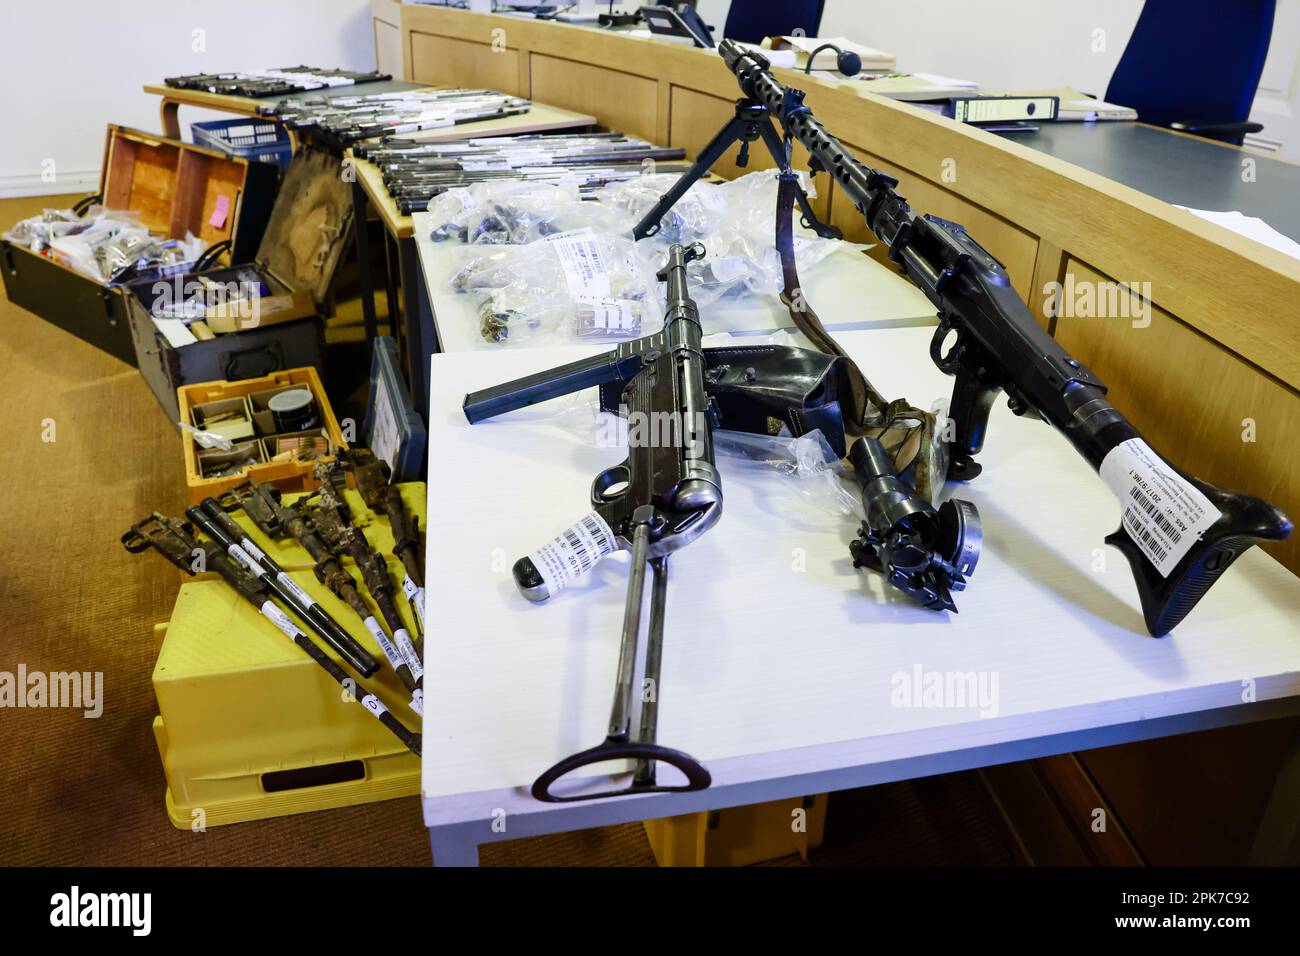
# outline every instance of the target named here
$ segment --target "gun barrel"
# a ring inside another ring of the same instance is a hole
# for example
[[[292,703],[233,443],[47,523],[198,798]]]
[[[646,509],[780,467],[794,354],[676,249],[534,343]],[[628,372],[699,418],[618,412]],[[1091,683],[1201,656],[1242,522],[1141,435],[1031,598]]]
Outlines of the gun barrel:
[[[358,673],[365,677],[372,676],[378,669],[378,662],[314,600],[297,586],[275,562],[254,545],[251,554],[247,548],[252,544],[214,499],[209,498],[200,506],[192,506],[186,510],[186,517],[244,565],[254,575],[263,581],[275,597],[289,606]]]

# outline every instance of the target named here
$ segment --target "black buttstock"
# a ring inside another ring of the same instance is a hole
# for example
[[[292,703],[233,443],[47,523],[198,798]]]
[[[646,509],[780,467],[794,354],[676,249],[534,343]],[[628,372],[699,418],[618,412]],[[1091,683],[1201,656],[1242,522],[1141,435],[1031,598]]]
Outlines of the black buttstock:
[[[1104,539],[1127,557],[1135,579],[1147,628],[1153,636],[1163,636],[1181,622],[1238,556],[1251,547],[1264,542],[1285,540],[1293,531],[1292,523],[1282,511],[1260,498],[1241,492],[1222,489],[1190,476],[1183,476],[1205,495],[1222,514],[1182,558],[1167,577],[1161,574],[1122,526]]]

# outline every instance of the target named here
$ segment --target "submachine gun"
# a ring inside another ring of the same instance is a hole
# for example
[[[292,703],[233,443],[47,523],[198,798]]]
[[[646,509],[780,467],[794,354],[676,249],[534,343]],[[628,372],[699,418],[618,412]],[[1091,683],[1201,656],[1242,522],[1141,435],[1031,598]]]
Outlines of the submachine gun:
[[[718,416],[706,391],[699,313],[686,288],[686,264],[704,255],[702,245],[673,246],[659,278],[667,283],[667,308],[663,330],[600,355],[465,396],[464,412],[471,423],[591,386],[621,383],[629,418],[669,412],[677,424],[672,442],[630,442],[626,461],[597,475],[590,492],[592,511],[569,529],[513,566],[513,574],[521,592],[532,601],[544,601],[590,570],[596,562],[616,550],[631,550],[631,564],[614,698],[606,739],[597,746],[572,755],[545,771],[533,784],[532,795],[542,801],[560,802],[641,792],[695,790],[710,785],[710,773],[689,754],[657,744],[656,737],[669,557],[708,531],[722,517],[723,493],[714,460],[712,434]],[[562,777],[582,767],[620,758],[635,760],[634,780],[624,788],[584,796],[556,795],[550,787]],[[646,685],[656,691],[642,703],[638,733],[632,733],[634,686],[647,566],[652,574],[649,630],[644,669]],[[656,762],[669,763],[686,776],[684,785],[662,785],[656,782]]]
[[[811,172],[827,171],[904,273],[933,303],[940,319],[929,351],[938,368],[955,378],[949,411],[954,428],[948,447],[948,479],[973,480],[982,468],[973,458],[982,450],[990,411],[999,392],[1004,392],[1013,413],[1037,417],[1055,427],[1100,475],[1121,502],[1121,527],[1104,539],[1125,554],[1135,579],[1146,624],[1152,635],[1162,636],[1180,622],[1237,557],[1255,543],[1287,539],[1293,525],[1279,509],[1256,496],[1220,488],[1187,474],[1161,457],[1106,397],[1106,386],[1053,339],[1035,320],[1010,283],[1004,267],[957,223],[915,213],[895,189],[898,180],[862,164],[815,118],[801,91],[786,88],[773,76],[763,55],[726,40],[718,50],[745,94],[736,111],[768,132],[759,132],[787,175],[792,140],[809,150]],[[637,237],[651,233],[667,210],[703,172],[697,163],[650,211],[634,231]],[[724,128],[722,149],[737,137]],[[716,140],[700,155],[717,157]],[[780,240],[782,209],[778,207],[778,236]],[[783,194],[788,222],[789,192]]]

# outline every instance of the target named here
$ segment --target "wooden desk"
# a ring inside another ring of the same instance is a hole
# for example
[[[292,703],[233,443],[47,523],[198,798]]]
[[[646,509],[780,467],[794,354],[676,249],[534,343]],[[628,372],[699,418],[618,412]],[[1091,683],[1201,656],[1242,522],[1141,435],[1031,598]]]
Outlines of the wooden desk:
[[[1300,376],[1300,262],[1169,205],[1174,193],[1151,193],[1111,165],[1088,168],[1089,160],[1009,140],[870,93],[855,85],[777,69],[781,82],[807,91],[807,103],[829,130],[869,163],[899,178],[901,191],[918,211],[956,220],[1005,264],[1016,288],[1045,327],[1109,385],[1111,396],[1143,432],[1187,469],[1214,483],[1260,494],[1300,518]],[[739,86],[716,53],[586,28],[410,4],[400,7],[404,77],[424,82],[457,82],[491,86],[593,114],[602,123],[696,153],[733,114]],[[1268,795],[1265,777],[1281,758],[1255,736],[1213,745],[1213,759],[1182,760],[1144,747],[1140,758],[1107,750],[1078,755],[1074,792],[1058,787],[1040,809],[1067,805],[1079,817],[1101,802],[1119,819],[1145,819],[1153,829],[1197,826],[1185,794],[1200,781],[1192,766],[1220,765],[1245,775],[1215,812],[1235,818],[1254,818]],[[1288,173],[1277,160],[1241,153],[1253,160],[1258,209],[1294,208],[1295,194],[1275,185]],[[838,191],[822,182],[817,209],[854,239],[868,239],[862,219]],[[1205,143],[1167,131],[1135,134],[1185,157],[1204,153]],[[1051,315],[1057,288],[1092,292],[1096,308]],[[1119,305],[1122,282],[1138,290],[1149,320],[1135,326]],[[1300,535],[1266,550],[1300,573]],[[771,165],[762,150],[754,150],[751,163]],[[1169,847],[1180,839],[1169,831],[1157,841]],[[735,166],[724,162],[717,171],[733,176]],[[1092,133],[1120,135],[1097,124]],[[1146,763],[1140,781],[1132,768]]]
[[[1208,210],[1236,210],[1262,219],[1288,237],[1300,242],[1300,164],[1277,160],[1212,140],[1179,134],[1157,127],[1132,122],[1044,123],[1036,134],[999,134],[1022,145],[1057,158],[1168,203]],[[1279,202],[1279,197],[1295,197],[1291,202]]]
[[[426,642],[422,793],[435,864],[473,864],[480,843],[796,797],[1300,712],[1300,644],[1293,631],[1300,612],[1300,580],[1256,548],[1242,557],[1171,636],[1158,640],[1147,635],[1126,561],[1101,543],[1119,519],[1115,499],[1084,460],[1051,428],[995,408],[981,476],[961,491],[981,509],[985,545],[969,588],[955,596],[961,615],[934,614],[883,586],[880,576],[853,569],[847,548],[859,518],[834,512],[813,489],[767,465],[718,456],[726,503],[718,525],[673,558],[666,617],[659,740],[706,762],[715,783],[704,791],[555,804],[534,801],[527,787],[552,762],[602,739],[612,693],[626,586],[626,561],[612,556],[584,580],[542,605],[532,605],[515,591],[510,564],[586,511],[589,480],[626,453],[601,446],[545,404],[471,427],[460,409],[464,393],[580,358],[581,348],[454,352],[431,357],[429,500],[456,504],[429,510],[428,539],[457,544],[427,551],[432,639]],[[927,356],[928,327],[844,332],[838,338],[884,392],[924,405],[952,387]],[[970,675],[993,691],[982,708],[969,701],[899,702],[900,682],[912,687],[918,673]],[[1242,704],[1243,676],[1254,678],[1255,703]],[[503,476],[519,476],[518,494],[501,495]],[[1097,550],[1107,551],[1104,570],[1097,571]]]
[[[411,391],[421,409],[428,390],[424,377],[427,355],[440,348],[433,325],[428,292],[423,281],[413,238],[414,232],[412,217],[401,212],[384,185],[382,171],[373,163],[355,158],[350,150],[344,156],[354,175],[353,183],[355,238],[359,260],[362,306],[367,340],[379,334],[365,225],[368,207],[374,207],[385,229],[385,285],[390,326],[396,335],[400,313],[403,333],[399,341]],[[478,137],[516,135],[563,130],[580,130],[596,125],[594,116],[534,102],[527,113],[470,123],[418,133],[408,137],[423,142],[439,142]],[[391,262],[390,249],[396,246],[396,274]],[[397,288],[400,284],[401,304],[399,314]]]

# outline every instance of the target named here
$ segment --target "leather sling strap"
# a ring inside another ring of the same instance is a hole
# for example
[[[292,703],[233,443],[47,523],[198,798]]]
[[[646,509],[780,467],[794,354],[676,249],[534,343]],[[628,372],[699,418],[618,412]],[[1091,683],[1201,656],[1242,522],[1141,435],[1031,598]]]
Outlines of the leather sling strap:
[[[887,404],[867,380],[857,365],[825,328],[803,294],[797,270],[793,241],[793,214],[798,178],[792,171],[780,174],[776,211],[775,242],[780,257],[783,279],[781,298],[797,328],[809,339],[818,351],[843,357],[851,403],[845,414],[846,425],[859,426]]]
[[[933,416],[912,406],[904,398],[888,402],[870,383],[857,365],[825,328],[802,292],[794,253],[793,216],[798,178],[794,172],[780,173],[775,224],[775,244],[780,256],[783,280],[782,299],[795,325],[819,351],[842,357],[849,401],[843,410],[845,429],[851,436],[868,435],[879,439],[894,459],[900,473],[915,463],[922,466],[924,457],[920,453],[933,423]],[[931,476],[922,468],[917,481],[927,495]]]

